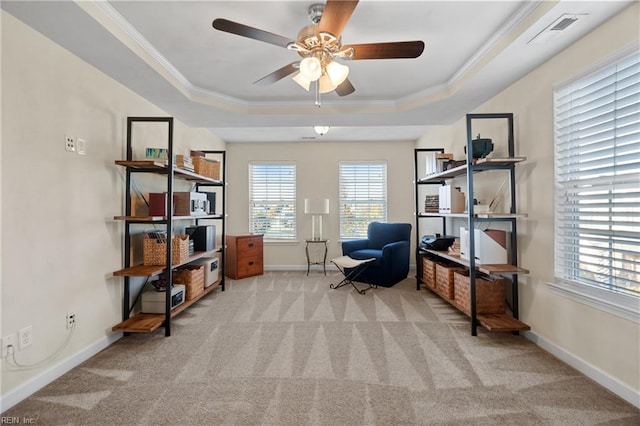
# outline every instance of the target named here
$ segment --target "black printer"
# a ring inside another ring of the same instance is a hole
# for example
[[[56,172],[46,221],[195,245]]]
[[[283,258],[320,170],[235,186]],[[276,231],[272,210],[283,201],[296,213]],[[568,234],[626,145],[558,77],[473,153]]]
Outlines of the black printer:
[[[444,251],[448,249],[455,241],[456,237],[454,236],[442,236],[436,233],[435,235],[425,235],[421,238],[420,245],[420,249],[427,249],[431,250]]]

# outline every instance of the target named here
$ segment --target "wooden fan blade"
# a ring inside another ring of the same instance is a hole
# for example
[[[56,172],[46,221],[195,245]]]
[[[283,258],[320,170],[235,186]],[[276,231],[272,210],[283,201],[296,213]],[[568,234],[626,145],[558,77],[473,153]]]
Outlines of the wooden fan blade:
[[[356,90],[355,89],[351,82],[347,79],[345,79],[335,90],[338,95],[341,96],[345,96],[350,94],[354,92]]]
[[[318,25],[318,30],[321,32],[328,32],[332,34],[336,37],[339,37],[358,3],[358,0],[328,0],[323,10],[321,19]]]
[[[370,59],[388,59],[411,58],[417,58],[423,53],[425,45],[423,41],[405,41],[403,42],[371,43],[365,44],[356,44],[344,46],[342,48],[353,48],[354,54],[351,59],[355,60]]]
[[[293,41],[288,38],[249,26],[224,19],[219,18],[214,20],[212,23],[213,28],[222,31],[253,39],[278,46],[286,48],[288,44]]]
[[[297,71],[298,71],[298,67],[296,66],[300,62],[293,62],[269,74],[254,82],[255,85],[264,86],[272,84],[278,81],[287,76],[292,74]]]

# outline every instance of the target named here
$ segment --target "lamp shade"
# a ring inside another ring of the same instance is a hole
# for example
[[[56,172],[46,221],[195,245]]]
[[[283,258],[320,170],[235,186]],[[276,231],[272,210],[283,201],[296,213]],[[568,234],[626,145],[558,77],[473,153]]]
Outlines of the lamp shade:
[[[304,203],[304,214],[329,214],[329,199],[305,198]]]
[[[336,87],[332,82],[328,75],[324,74],[319,78],[318,82],[319,86],[319,92],[323,94],[326,93],[330,92],[336,89]]]
[[[314,81],[318,79],[322,74],[322,66],[320,61],[318,58],[311,56],[303,59],[300,63],[300,72],[306,80],[310,81]]]
[[[332,60],[326,67],[326,72],[333,85],[337,86],[344,82],[347,77],[349,73],[349,68],[346,66],[338,63]]]
[[[309,91],[311,82],[309,79],[308,81],[300,71],[293,79],[296,83],[306,90]]]

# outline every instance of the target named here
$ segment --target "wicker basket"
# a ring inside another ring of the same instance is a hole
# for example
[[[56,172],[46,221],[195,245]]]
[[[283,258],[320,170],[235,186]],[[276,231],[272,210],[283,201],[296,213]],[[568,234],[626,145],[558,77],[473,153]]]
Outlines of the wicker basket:
[[[195,173],[207,177],[217,180],[221,179],[220,178],[220,162],[215,160],[210,159],[200,156],[192,156],[194,168]]]
[[[436,289],[436,262],[431,260],[424,256],[422,260],[423,271],[422,275],[424,284],[431,288]]]
[[[201,295],[204,291],[204,265],[189,265],[176,269],[173,273],[173,283],[185,285],[186,291],[186,295],[185,300],[192,300]]]
[[[165,239],[145,238],[143,241],[143,265],[151,266],[152,265],[166,265],[166,248],[167,244]],[[186,235],[177,235],[173,237],[172,244],[172,264],[178,264],[186,262],[189,256],[189,237]]]
[[[436,274],[436,290],[441,294],[450,299],[454,299],[454,273],[457,271],[463,271],[463,268],[451,267],[440,264],[435,264]]]
[[[506,312],[505,295],[505,279],[501,279],[489,280],[476,277],[475,281],[476,285],[476,314],[502,314]],[[465,314],[470,315],[470,279],[466,270],[464,273],[458,272],[454,274],[454,282],[455,303]]]

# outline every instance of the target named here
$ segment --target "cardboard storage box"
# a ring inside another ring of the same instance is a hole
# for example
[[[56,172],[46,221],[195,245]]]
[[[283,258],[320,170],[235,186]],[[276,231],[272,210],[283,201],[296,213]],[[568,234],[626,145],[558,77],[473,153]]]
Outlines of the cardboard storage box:
[[[475,260],[477,264],[508,264],[507,239],[507,235],[506,231],[498,230],[485,230],[475,229],[474,234]],[[469,260],[469,234],[467,228],[460,227],[460,255],[462,259]]]
[[[165,313],[166,293],[157,291],[153,290],[148,290],[142,293],[141,300],[141,311],[144,313],[150,313],[161,314]],[[172,309],[182,304],[185,300],[185,285],[173,285],[171,297],[172,298],[171,305]]]

